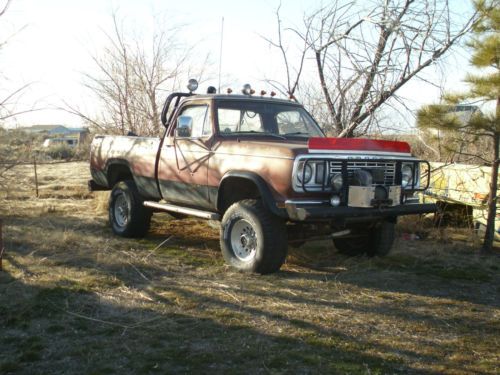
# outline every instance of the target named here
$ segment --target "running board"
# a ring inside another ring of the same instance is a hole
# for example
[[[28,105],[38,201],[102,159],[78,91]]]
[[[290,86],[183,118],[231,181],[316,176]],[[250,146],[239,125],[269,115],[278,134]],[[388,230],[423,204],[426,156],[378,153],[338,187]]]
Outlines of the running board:
[[[220,215],[216,213],[190,208],[183,207],[170,204],[154,202],[152,201],[145,201],[143,206],[147,207],[169,212],[173,212],[202,218],[212,220],[220,220]]]

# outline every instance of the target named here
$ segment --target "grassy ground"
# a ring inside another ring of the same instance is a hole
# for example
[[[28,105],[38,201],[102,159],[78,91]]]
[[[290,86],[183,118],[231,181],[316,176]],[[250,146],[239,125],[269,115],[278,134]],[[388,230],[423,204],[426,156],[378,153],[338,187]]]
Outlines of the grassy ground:
[[[201,373],[302,374],[333,373],[373,374],[399,373],[428,374],[494,374],[499,372],[500,354],[500,261],[498,257],[480,257],[473,248],[474,241],[458,242],[433,232],[427,240],[397,240],[394,253],[384,259],[348,258],[338,255],[328,243],[314,242],[299,250],[290,249],[290,255],[281,272],[265,277],[236,273],[225,265],[218,249],[218,230],[201,221],[190,219],[179,221],[169,220],[167,215],[155,216],[151,233],[143,240],[125,240],[113,236],[108,228],[105,209],[107,193],[86,193],[87,167],[83,162],[39,167],[40,198],[34,198],[33,173],[27,165],[14,168],[10,176],[10,189],[0,192],[0,216],[3,220],[6,251],[3,270],[0,274],[0,374],[74,374]],[[406,231],[417,224],[406,221],[399,231]]]

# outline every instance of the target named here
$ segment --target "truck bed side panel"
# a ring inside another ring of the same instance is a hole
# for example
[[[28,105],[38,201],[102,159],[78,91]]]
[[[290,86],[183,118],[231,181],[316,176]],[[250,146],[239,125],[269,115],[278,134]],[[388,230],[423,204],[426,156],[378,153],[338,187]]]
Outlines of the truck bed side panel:
[[[141,195],[145,197],[155,198],[159,198],[155,177],[155,166],[156,156],[160,141],[159,138],[147,137],[111,136],[96,136],[91,147],[91,159],[90,161],[92,176],[98,184],[112,188],[113,181],[109,181],[111,170],[118,165],[126,166],[132,174]]]

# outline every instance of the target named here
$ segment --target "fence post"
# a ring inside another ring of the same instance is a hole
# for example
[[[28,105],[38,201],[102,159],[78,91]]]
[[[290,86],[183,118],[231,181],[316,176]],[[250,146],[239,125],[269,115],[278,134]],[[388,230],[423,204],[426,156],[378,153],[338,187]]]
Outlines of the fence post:
[[[3,260],[4,246],[2,230],[2,225],[3,223],[1,218],[0,220],[0,271],[4,270],[3,269],[3,263],[2,265]]]
[[[34,163],[34,168],[35,180],[36,196],[38,199],[39,195],[38,184],[37,171],[37,167],[36,156],[33,157]]]

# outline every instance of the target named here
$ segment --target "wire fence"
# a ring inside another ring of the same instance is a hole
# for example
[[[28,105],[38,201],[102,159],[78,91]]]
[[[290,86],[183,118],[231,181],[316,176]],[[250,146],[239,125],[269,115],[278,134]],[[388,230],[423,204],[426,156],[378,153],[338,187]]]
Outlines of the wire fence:
[[[39,196],[39,192],[38,173],[37,167],[40,165],[49,165],[66,164],[78,162],[83,162],[88,161],[83,159],[74,160],[46,161],[40,161],[35,157],[30,161],[0,161],[0,166],[7,166],[9,170],[19,166],[33,166],[36,198],[40,197]],[[3,233],[2,229],[3,223],[2,219],[0,217],[0,271],[3,271],[3,260],[5,249],[3,238]]]
[[[12,161],[8,162],[0,161],[0,165],[13,165],[14,167],[20,165],[32,165],[36,162],[37,165],[61,164],[64,164],[76,162],[85,162],[89,160],[83,159],[75,159],[59,161],[39,161],[35,158],[31,161],[24,161],[20,162],[16,161]]]
[[[70,160],[50,161],[40,161],[35,157],[30,161],[12,161],[10,162],[0,161],[0,166],[7,166],[4,171],[0,171],[0,175],[7,170],[11,170],[12,169],[19,166],[26,166],[33,165],[34,174],[35,192],[37,199],[39,196],[39,190],[38,171],[37,167],[41,165],[49,165],[66,164],[78,162],[83,162],[87,161],[83,159],[74,160],[74,159]]]

